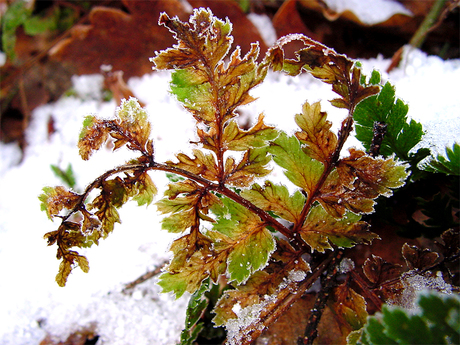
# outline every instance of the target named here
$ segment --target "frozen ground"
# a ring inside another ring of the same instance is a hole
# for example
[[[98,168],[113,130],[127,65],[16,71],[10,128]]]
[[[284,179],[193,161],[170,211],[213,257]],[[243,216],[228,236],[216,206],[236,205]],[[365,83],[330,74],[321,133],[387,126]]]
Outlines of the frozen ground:
[[[124,286],[169,257],[168,248],[173,239],[172,235],[160,230],[159,217],[154,206],[147,208],[128,203],[120,212],[122,222],[106,240],[86,252],[91,268],[88,274],[84,274],[78,269],[71,275],[65,288],[59,288],[54,280],[58,267],[55,247],[47,247],[43,235],[56,227],[41,210],[37,197],[44,186],[62,184],[50,170],[51,163],[64,168],[71,162],[80,189],[107,169],[124,162],[131,156],[123,151],[112,153],[107,149],[95,154],[87,163],[80,160],[76,146],[83,117],[90,113],[111,117],[115,109],[115,102],[103,103],[100,98],[101,76],[84,76],[73,79],[78,96],[63,98],[55,103],[42,106],[34,111],[33,120],[27,132],[28,147],[21,162],[19,148],[14,144],[0,145],[0,344],[9,345],[38,344],[48,333],[62,340],[76,330],[94,324],[99,338],[98,344],[174,344],[177,340],[184,321],[187,296],[176,301],[171,295],[161,294],[153,279],[135,288],[131,296],[121,293]],[[444,61],[436,57],[430,57],[417,50],[412,50],[399,68],[387,76],[384,72],[390,62],[381,58],[362,61],[364,70],[368,73],[375,67],[396,87],[397,96],[409,104],[409,115],[424,125],[426,134],[423,145],[441,153],[460,136],[460,99],[458,95],[458,82],[460,78],[460,60]],[[168,93],[169,73],[157,73],[129,80],[129,85],[140,100],[146,103],[153,125],[157,161],[173,158],[173,153],[188,150],[188,140],[194,139],[193,122]],[[314,102],[333,98],[330,88],[306,75],[294,78],[271,73],[266,82],[252,93],[260,98],[253,104],[242,109],[244,115],[255,119],[259,112],[264,111],[267,123],[274,124],[287,131],[294,130],[294,114],[299,112],[304,101]],[[330,112],[330,116],[337,128],[345,112],[332,108],[325,100],[322,107]],[[168,183],[163,174],[157,173],[151,175],[159,187]],[[56,132],[48,137],[47,123],[52,116],[55,122]]]

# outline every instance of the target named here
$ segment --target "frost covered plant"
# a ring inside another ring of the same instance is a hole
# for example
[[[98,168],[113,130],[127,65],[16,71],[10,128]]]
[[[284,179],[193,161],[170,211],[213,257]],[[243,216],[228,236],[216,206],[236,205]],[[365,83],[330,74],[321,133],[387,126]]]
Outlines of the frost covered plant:
[[[376,71],[367,81],[356,62],[302,35],[291,35],[280,39],[258,64],[259,48],[255,43],[243,58],[238,47],[229,54],[232,43],[231,22],[216,19],[208,9],[195,10],[188,24],[162,13],[158,22],[174,34],[178,45],[158,53],[151,59],[155,70],[172,70],[171,92],[196,121],[197,142],[193,142],[193,154],[178,153],[173,160],[157,162],[146,113],[135,99],[124,100],[111,121],[90,115],[85,119],[78,144],[81,157],[86,160],[109,139],[114,139],[114,149],[125,147],[137,153],[138,157],[99,176],[80,195],[63,187],[47,187],[39,198],[49,218],[63,218],[58,229],[45,235],[49,245],[57,245],[57,258],[61,261],[56,280],[63,287],[73,268],[78,266],[86,273],[89,268],[87,259],[72,248],[92,246],[108,236],[120,220],[118,209],[132,198],[140,205],[152,203],[157,190],[150,174],[160,170],[174,176],[156,207],[164,216],[162,229],[181,236],[173,242],[170,249],[174,255],[158,282],[165,292],[173,292],[178,298],[186,292],[192,294],[181,342],[190,345],[203,329],[204,310],[212,306],[215,326],[226,325],[228,344],[248,344],[254,340],[309,289],[318,278],[323,278],[323,295],[318,294],[318,301],[331,300],[330,307],[342,323],[344,335],[363,326],[367,315],[365,299],[346,282],[333,282],[338,273],[347,273],[353,265],[339,264],[344,256],[343,249],[370,242],[378,237],[360,215],[373,212],[376,197],[391,196],[394,189],[403,186],[408,175],[407,165],[397,162],[398,153],[388,158],[378,155],[383,135],[371,135],[369,153],[354,148],[345,153],[341,150],[354,127],[354,113],[358,112],[363,133],[374,130],[373,123],[385,120],[400,155],[407,154],[417,141],[411,131],[417,124],[401,125],[406,119],[403,106],[394,101],[394,91],[390,85],[379,86],[380,78]],[[250,129],[243,129],[236,120],[238,107],[254,101],[249,91],[263,82],[269,69],[295,76],[305,71],[331,86],[338,97],[330,101],[333,105],[346,111],[340,130],[335,134],[319,103],[304,103],[295,117],[298,129],[292,136],[264,122],[261,114]],[[388,106],[376,115],[383,118],[370,124],[364,121],[367,107],[358,107],[367,99]],[[270,180],[271,164],[279,165],[292,185],[292,189]],[[305,344],[313,342],[322,307],[311,312],[311,328],[300,341]],[[305,45],[292,60],[284,56],[283,45],[297,39]],[[399,107],[398,121],[392,121],[387,108]],[[402,148],[398,146],[398,135],[409,136],[411,141]],[[88,203],[88,196],[95,191],[99,194]],[[375,258],[370,265],[379,266]]]

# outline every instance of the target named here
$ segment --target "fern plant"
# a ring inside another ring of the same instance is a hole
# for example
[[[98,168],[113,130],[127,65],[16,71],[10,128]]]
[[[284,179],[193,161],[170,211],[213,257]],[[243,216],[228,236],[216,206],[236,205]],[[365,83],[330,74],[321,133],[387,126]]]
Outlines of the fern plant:
[[[203,329],[203,314],[212,306],[214,325],[226,327],[228,344],[250,344],[320,278],[323,282],[323,294],[318,293],[318,300],[323,302],[331,295],[331,305],[342,325],[344,336],[364,325],[367,314],[365,299],[346,282],[331,284],[346,261],[343,249],[378,239],[361,216],[373,212],[376,197],[392,195],[394,189],[403,186],[408,175],[407,167],[393,156],[385,158],[379,155],[377,135],[371,154],[358,149],[342,150],[354,127],[354,115],[364,127],[374,123],[363,121],[375,102],[401,110],[388,132],[398,156],[407,161],[412,143],[400,148],[402,137],[421,135],[421,126],[412,122],[405,126],[404,106],[393,102],[391,85],[379,86],[380,78],[376,72],[367,81],[357,63],[327,47],[302,35],[290,35],[279,39],[259,63],[259,44],[253,44],[249,52],[242,57],[238,46],[230,55],[232,25],[213,16],[211,10],[195,9],[187,24],[162,12],[158,21],[176,37],[177,45],[158,53],[151,59],[155,70],[172,70],[171,92],[195,120],[197,141],[193,143],[193,155],[182,153],[165,162],[157,162],[147,114],[135,99],[124,100],[118,108],[114,119],[104,119],[90,115],[84,121],[78,145],[81,157],[86,160],[110,138],[114,140],[114,149],[125,147],[137,154],[137,158],[110,170],[98,177],[80,194],[63,187],[45,187],[40,199],[49,218],[62,218],[59,228],[44,235],[49,245],[57,245],[57,258],[61,261],[55,281],[63,287],[73,269],[78,265],[85,273],[90,269],[87,259],[73,248],[90,247],[109,235],[120,220],[119,209],[131,199],[140,205],[151,204],[158,190],[150,174],[160,171],[170,174],[171,182],[156,206],[163,215],[162,229],[181,236],[170,245],[173,257],[159,281],[164,292],[173,292],[178,298],[186,292],[191,294],[186,325],[181,337],[182,344],[191,344]],[[292,136],[264,122],[261,114],[250,129],[242,129],[237,120],[237,108],[254,101],[249,92],[263,81],[270,69],[293,76],[306,72],[330,85],[338,97],[330,101],[337,108],[346,109],[339,133],[334,133],[319,103],[304,103],[295,117],[298,129]],[[321,315],[321,307],[310,313],[311,326],[300,339],[299,343],[311,343],[316,336],[315,329]],[[292,185],[288,187],[270,180],[271,164],[279,165]],[[305,47],[297,52],[294,59],[285,58],[283,46],[293,40],[300,40]],[[94,190],[98,193],[94,200],[88,202],[88,197]],[[374,121],[389,121],[383,114]]]
[[[458,344],[460,341],[460,299],[458,295],[443,295],[435,293],[426,293],[418,295],[418,308],[417,313],[411,314],[402,308],[384,306],[382,312],[372,317],[370,317],[365,327],[361,330],[353,333],[349,336],[350,344],[364,344],[368,345],[375,344]]]

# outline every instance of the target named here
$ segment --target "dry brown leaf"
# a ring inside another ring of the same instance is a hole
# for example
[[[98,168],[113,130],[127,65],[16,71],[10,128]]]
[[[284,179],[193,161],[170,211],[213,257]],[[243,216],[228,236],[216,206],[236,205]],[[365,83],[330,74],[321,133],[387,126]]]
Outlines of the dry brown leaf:
[[[123,0],[123,4],[129,12],[125,12],[120,9],[98,6],[93,7],[89,15],[89,24],[76,25],[72,30],[70,37],[59,42],[50,52],[50,57],[60,62],[72,64],[75,68],[77,74],[84,74],[99,73],[101,65],[111,65],[114,70],[123,70],[126,78],[138,76],[151,72],[152,65],[148,58],[153,56],[155,50],[165,49],[174,43],[173,38],[164,31],[157,23],[160,12],[165,11],[184,20],[188,18],[189,14],[180,0],[134,1]]]

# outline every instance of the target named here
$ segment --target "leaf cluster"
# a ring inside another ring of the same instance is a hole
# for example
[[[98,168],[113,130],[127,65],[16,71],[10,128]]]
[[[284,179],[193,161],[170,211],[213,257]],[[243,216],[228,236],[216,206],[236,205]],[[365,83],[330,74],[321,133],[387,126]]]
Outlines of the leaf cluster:
[[[62,187],[45,188],[39,199],[49,218],[62,218],[59,228],[45,235],[49,245],[58,244],[58,259],[62,260],[57,279],[59,285],[64,285],[73,267],[78,265],[86,272],[89,267],[86,258],[74,251],[73,247],[88,247],[109,235],[120,220],[119,209],[130,200],[149,205],[158,191],[148,172],[157,170],[168,173],[170,181],[163,198],[156,202],[157,210],[163,214],[162,229],[180,236],[170,245],[173,257],[158,282],[165,292],[173,292],[178,298],[186,292],[192,294],[182,344],[192,343],[202,329],[201,318],[209,306],[209,292],[223,280],[228,287],[213,305],[214,323],[227,327],[229,343],[248,343],[254,340],[327,271],[331,283],[328,306],[337,316],[345,334],[362,327],[366,314],[364,298],[345,283],[334,285],[341,248],[350,248],[358,244],[367,244],[378,238],[360,216],[374,212],[375,200],[380,196],[390,197],[395,189],[401,187],[408,175],[405,165],[392,158],[373,156],[353,148],[346,154],[341,151],[354,126],[354,116],[360,105],[371,97],[383,97],[379,102],[392,103],[391,86],[379,87],[374,79],[367,85],[358,64],[333,50],[302,35],[293,35],[281,38],[258,63],[259,45],[255,43],[244,57],[237,46],[232,52],[231,22],[214,17],[210,10],[196,9],[188,23],[161,13],[159,22],[175,36],[177,44],[156,54],[151,60],[156,70],[172,70],[171,92],[196,121],[196,142],[192,143],[192,153],[178,153],[175,158],[162,163],[156,161],[147,113],[135,99],[124,100],[113,119],[104,119],[91,115],[85,118],[78,145],[81,157],[86,160],[109,140],[113,140],[114,150],[124,147],[138,154],[136,158],[101,175],[80,194]],[[295,75],[306,72],[330,85],[339,98],[331,100],[333,106],[348,111],[338,132],[331,131],[331,124],[320,104],[305,102],[295,118],[298,128],[292,136],[266,124],[262,113],[249,129],[242,128],[237,119],[237,108],[254,101],[249,91],[264,81],[269,69]],[[265,179],[272,170],[271,163],[281,167],[290,183],[290,187]],[[297,52],[294,59],[285,59],[283,46],[293,40],[300,40],[306,47]],[[91,202],[85,203],[92,191],[99,193]],[[321,299],[324,308],[327,297]]]
[[[79,266],[84,272],[88,272],[89,268],[87,258],[70,249],[74,247],[88,247],[99,243],[99,238],[105,238],[113,231],[115,223],[121,223],[118,209],[130,199],[137,201],[139,205],[150,204],[157,191],[156,187],[148,173],[145,164],[149,162],[153,149],[152,143],[148,139],[150,132],[150,127],[146,121],[146,113],[133,98],[124,102],[117,110],[116,120],[104,120],[89,116],[85,119],[79,142],[80,154],[83,159],[87,159],[94,151],[99,149],[110,135],[115,140],[114,150],[126,144],[129,149],[143,153],[140,157],[122,166],[108,171],[89,185],[83,193],[79,194],[63,186],[51,187],[45,187],[39,198],[41,202],[41,209],[46,212],[50,220],[57,217],[63,219],[57,230],[48,233],[44,236],[49,245],[58,244],[57,258],[62,259],[56,280],[60,286],[64,286],[73,267]],[[88,195],[94,190],[98,190],[99,194],[91,202],[87,203]],[[71,170],[67,169],[66,177],[71,176]],[[122,173],[124,176],[115,176]]]

